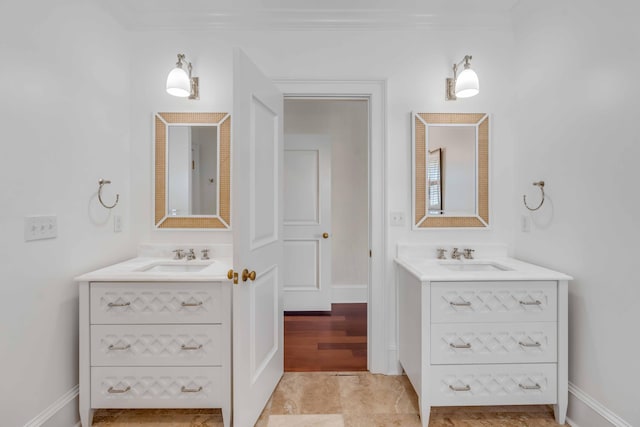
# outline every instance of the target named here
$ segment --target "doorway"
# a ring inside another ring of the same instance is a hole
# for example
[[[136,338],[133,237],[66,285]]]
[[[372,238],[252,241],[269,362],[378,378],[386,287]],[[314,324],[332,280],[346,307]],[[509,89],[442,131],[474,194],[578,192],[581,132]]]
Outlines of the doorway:
[[[369,292],[370,263],[369,132],[369,101],[366,97],[306,98],[285,97],[284,106],[284,249],[285,371],[350,371],[367,369],[367,304]]]

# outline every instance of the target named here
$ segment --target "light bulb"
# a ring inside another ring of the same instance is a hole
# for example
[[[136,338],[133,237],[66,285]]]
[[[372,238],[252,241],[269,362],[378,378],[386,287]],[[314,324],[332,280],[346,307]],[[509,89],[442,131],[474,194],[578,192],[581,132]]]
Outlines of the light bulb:
[[[458,76],[456,80],[455,87],[455,93],[456,97],[461,98],[466,98],[476,96],[479,92],[479,80],[477,74],[470,68],[465,68]]]
[[[166,87],[166,91],[170,94],[174,96],[181,97],[189,97],[191,93],[191,84],[190,79],[186,71],[179,67],[175,67],[169,74],[167,78]]]

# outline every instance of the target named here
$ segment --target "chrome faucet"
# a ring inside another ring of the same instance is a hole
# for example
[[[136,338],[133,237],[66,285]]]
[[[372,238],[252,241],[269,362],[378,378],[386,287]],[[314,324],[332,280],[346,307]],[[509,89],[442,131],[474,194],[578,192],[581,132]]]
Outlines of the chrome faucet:
[[[179,260],[183,259],[185,256],[184,250],[182,249],[177,249],[172,251],[175,253],[174,259]]]
[[[208,260],[210,259],[209,254],[209,249],[205,249],[207,248],[201,250],[202,255],[201,258],[203,260]]]
[[[451,254],[451,259],[461,260],[462,253],[458,251],[458,248],[453,248],[453,250]]]
[[[194,251],[194,249],[189,249],[188,253],[186,255],[187,260],[194,260],[196,259],[196,255]]]
[[[445,252],[446,254],[447,250],[442,248],[437,248],[437,259],[446,259]]]
[[[464,248],[466,249],[463,249],[464,254],[463,254],[465,259],[474,259],[473,256],[473,251],[474,253],[476,251],[473,249]]]

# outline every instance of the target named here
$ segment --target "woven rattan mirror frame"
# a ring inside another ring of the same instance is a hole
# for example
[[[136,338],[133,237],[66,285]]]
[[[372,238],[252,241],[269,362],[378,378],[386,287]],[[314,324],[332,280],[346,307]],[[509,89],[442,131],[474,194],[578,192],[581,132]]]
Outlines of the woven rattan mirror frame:
[[[230,192],[231,178],[230,174],[231,170],[231,116],[227,113],[189,113],[161,112],[155,114],[154,119],[155,136],[154,155],[154,223],[157,229],[221,229],[228,230],[231,226],[231,196]],[[218,126],[219,162],[218,215],[180,216],[169,216],[167,210],[167,146],[168,128],[170,124],[177,125],[205,124]]]
[[[484,113],[412,113],[413,159],[413,229],[444,228],[485,228],[489,226],[489,116]],[[446,125],[456,125],[454,124],[476,126],[477,143],[476,147],[477,165],[476,193],[477,197],[476,210],[475,215],[463,216],[429,215],[427,207],[427,131],[429,126]]]

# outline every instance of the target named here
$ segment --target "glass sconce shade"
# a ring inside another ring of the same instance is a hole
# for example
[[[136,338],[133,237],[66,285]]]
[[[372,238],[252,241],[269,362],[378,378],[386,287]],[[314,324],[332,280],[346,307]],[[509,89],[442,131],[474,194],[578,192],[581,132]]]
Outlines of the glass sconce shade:
[[[170,94],[174,96],[181,97],[189,97],[191,93],[191,82],[189,76],[186,71],[179,67],[175,67],[169,74],[167,78],[166,87],[166,91]]]
[[[465,68],[457,77],[455,84],[455,93],[456,97],[461,98],[466,98],[474,96],[479,93],[479,80],[477,74],[470,68]]]

